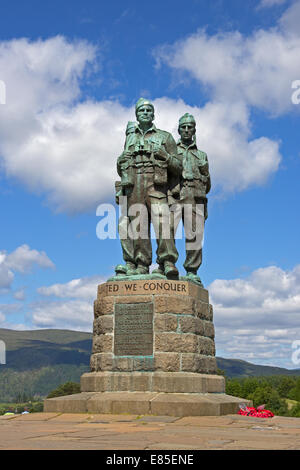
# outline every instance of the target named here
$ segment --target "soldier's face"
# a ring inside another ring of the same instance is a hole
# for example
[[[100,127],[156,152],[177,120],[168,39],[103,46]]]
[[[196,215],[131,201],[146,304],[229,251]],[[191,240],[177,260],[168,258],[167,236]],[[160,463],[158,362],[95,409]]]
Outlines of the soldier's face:
[[[153,106],[147,105],[142,105],[144,106],[140,106],[136,112],[137,119],[139,123],[146,124],[146,123],[151,124],[154,119],[154,111],[152,107]]]
[[[195,125],[194,123],[185,122],[187,123],[182,123],[179,127],[179,133],[183,142],[191,142],[196,130]]]

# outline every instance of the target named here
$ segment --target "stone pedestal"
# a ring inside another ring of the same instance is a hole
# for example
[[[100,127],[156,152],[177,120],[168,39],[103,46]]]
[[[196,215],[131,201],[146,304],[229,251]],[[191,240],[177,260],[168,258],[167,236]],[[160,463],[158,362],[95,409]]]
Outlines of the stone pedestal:
[[[191,282],[150,279],[109,282],[99,285],[97,299],[94,306],[93,345],[91,360],[91,372],[81,376],[81,394],[65,397],[46,399],[44,406],[45,411],[109,413],[154,414],[179,416],[194,415],[217,415],[237,412],[239,404],[248,402],[225,394],[225,378],[216,374],[216,366],[213,319],[213,310],[209,302],[208,291]]]

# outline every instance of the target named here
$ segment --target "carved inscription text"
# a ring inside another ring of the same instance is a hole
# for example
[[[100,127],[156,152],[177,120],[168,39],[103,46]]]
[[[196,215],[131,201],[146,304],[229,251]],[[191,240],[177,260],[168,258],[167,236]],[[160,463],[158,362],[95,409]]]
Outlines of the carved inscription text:
[[[114,354],[117,356],[148,356],[153,354],[153,305],[152,301],[147,303],[127,304],[119,303],[115,305],[115,317],[114,340]]]

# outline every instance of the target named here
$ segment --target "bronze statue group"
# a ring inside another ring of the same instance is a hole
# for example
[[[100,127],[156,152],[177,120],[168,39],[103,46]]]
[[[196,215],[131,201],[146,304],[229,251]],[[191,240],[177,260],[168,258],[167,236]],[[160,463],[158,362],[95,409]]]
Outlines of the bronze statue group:
[[[116,182],[116,202],[122,206],[122,214],[119,221],[119,232],[125,264],[116,265],[116,279],[139,277],[149,274],[149,268],[152,262],[152,250],[150,228],[152,222],[157,243],[156,260],[158,267],[152,271],[151,275],[170,279],[178,279],[179,275],[176,265],[178,254],[175,243],[175,235],[180,219],[184,224],[186,256],[184,264],[186,276],[180,278],[202,284],[197,272],[202,262],[202,244],[204,225],[207,215],[207,195],[211,186],[207,154],[198,150],[195,139],[196,125],[194,117],[186,112],[179,120],[178,129],[180,137],[177,145],[171,133],[156,128],[154,124],[154,105],[148,100],[140,98],[136,104],[136,122],[130,121],[127,125],[124,149],[117,161],[117,170],[121,180]]]

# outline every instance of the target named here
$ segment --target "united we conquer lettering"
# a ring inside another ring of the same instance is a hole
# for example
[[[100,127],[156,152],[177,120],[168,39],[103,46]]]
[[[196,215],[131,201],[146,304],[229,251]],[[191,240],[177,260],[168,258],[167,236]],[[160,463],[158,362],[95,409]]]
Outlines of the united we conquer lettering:
[[[121,295],[135,293],[135,294],[146,293],[151,293],[176,292],[187,293],[187,288],[185,283],[178,282],[174,281],[161,280],[148,280],[150,281],[126,282],[107,283],[105,287],[107,294],[114,294]]]

